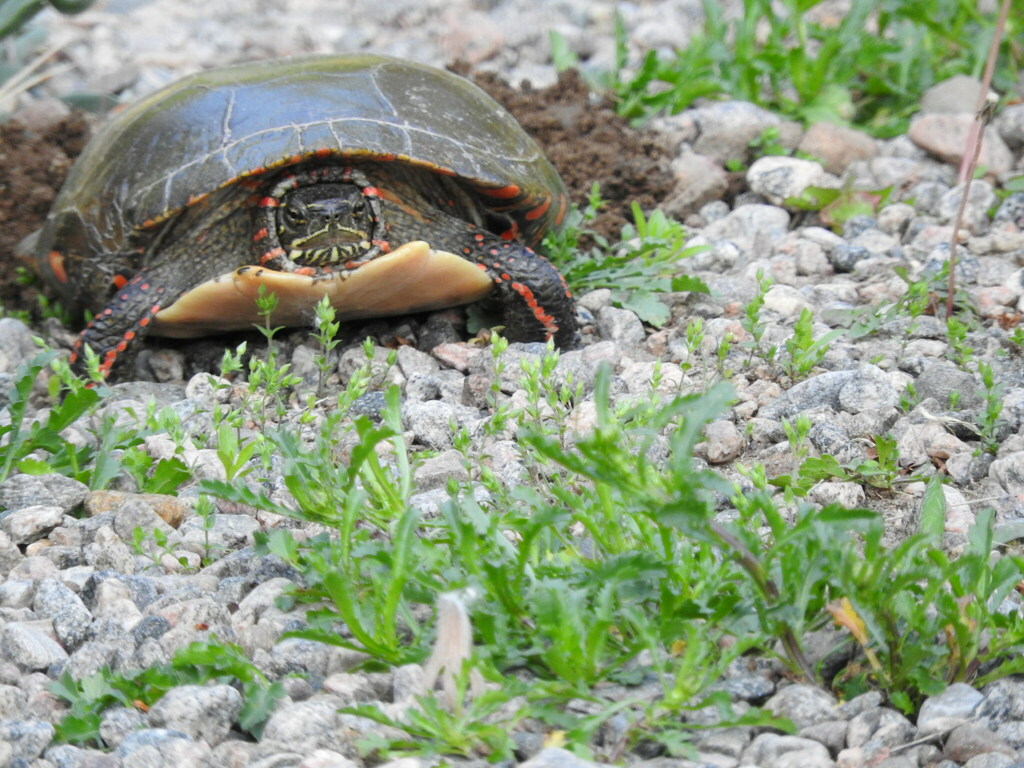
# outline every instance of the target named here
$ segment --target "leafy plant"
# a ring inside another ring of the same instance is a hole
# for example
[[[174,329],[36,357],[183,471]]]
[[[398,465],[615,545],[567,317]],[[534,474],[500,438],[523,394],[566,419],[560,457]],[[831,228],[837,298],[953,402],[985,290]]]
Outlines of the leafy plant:
[[[548,253],[561,270],[570,286],[577,294],[604,287],[611,289],[617,305],[634,311],[643,321],[656,326],[664,325],[669,319],[669,308],[657,298],[657,293],[685,291],[708,292],[708,288],[699,278],[681,273],[679,261],[697,252],[697,247],[686,248],[686,229],[657,210],[646,216],[635,202],[632,207],[634,223],[624,226],[619,244],[613,244],[587,227],[587,222],[592,221],[602,204],[596,185],[583,212],[573,209],[566,226],[559,232],[548,236],[545,244]],[[579,247],[585,237],[596,243],[592,249],[584,250]]]
[[[918,107],[918,95],[932,85],[955,74],[980,74],[996,21],[967,0],[931,0],[927,2],[854,0],[836,25],[816,22],[813,12],[822,0],[787,0],[774,6],[769,0],[743,0],[741,17],[727,21],[721,4],[703,0],[704,23],[681,48],[667,55],[650,50],[640,61],[631,63],[624,26],[619,19],[616,34],[616,59],[613,71],[594,78],[616,97],[619,113],[639,121],[655,114],[681,112],[699,98],[718,95],[750,101],[791,118],[809,122],[820,120],[854,124],[878,136],[893,136],[905,132],[909,117]],[[1003,92],[1012,85],[1022,55],[1012,43],[1016,31],[1011,29],[1001,44],[995,87]],[[563,65],[571,60],[562,55]]]
[[[147,710],[170,689],[183,685],[225,682],[239,685],[243,698],[243,706],[236,722],[241,730],[258,737],[276,702],[285,693],[280,682],[271,683],[244,654],[240,646],[213,641],[193,643],[175,653],[170,662],[145,669],[122,674],[105,669],[76,681],[67,671],[51,684],[50,691],[69,704],[70,710],[55,727],[55,739],[59,742],[96,746],[104,746],[99,730],[103,711],[112,706],[136,707]]]
[[[843,329],[833,329],[815,340],[812,330],[812,312],[805,306],[794,326],[793,336],[784,343],[786,355],[781,356],[780,361],[784,373],[794,380],[799,380],[807,376],[823,359],[833,341],[844,333]]]

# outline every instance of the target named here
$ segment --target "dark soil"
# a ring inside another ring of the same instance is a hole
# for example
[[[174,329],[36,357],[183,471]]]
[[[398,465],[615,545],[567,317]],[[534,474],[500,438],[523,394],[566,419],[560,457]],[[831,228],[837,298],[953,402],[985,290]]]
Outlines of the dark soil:
[[[59,121],[40,135],[34,134],[16,122],[0,124],[0,305],[8,311],[27,310],[34,313],[38,307],[35,289],[26,287],[18,280],[16,266],[29,266],[15,258],[16,245],[25,237],[40,227],[74,159],[81,151],[90,134],[88,121],[81,115],[76,114]]]
[[[627,121],[616,114],[610,100],[593,98],[589,89],[576,70],[561,73],[557,83],[549,88],[535,89],[526,81],[517,90],[496,76],[484,74],[475,77],[475,82],[516,117],[528,133],[536,139],[558,170],[569,189],[571,201],[583,205],[596,181],[606,205],[593,224],[594,230],[610,239],[617,240],[623,224],[632,221],[631,205],[634,200],[647,212],[667,198],[673,189],[673,179],[668,170],[669,157],[652,133],[631,127]]]
[[[476,81],[509,110],[540,143],[565,180],[573,202],[583,205],[596,181],[606,204],[593,226],[595,230],[615,240],[624,224],[631,219],[630,204],[637,200],[647,211],[667,197],[672,187],[667,156],[652,136],[633,128],[615,113],[610,103],[594,98],[576,72],[567,72],[551,87],[537,90],[524,83],[521,91],[491,75],[477,76]],[[82,116],[72,114],[38,135],[13,122],[0,126],[0,305],[8,312],[23,311],[38,320],[40,312],[35,288],[26,288],[14,268],[26,265],[15,254],[17,244],[41,225],[73,161],[88,139],[90,122]]]

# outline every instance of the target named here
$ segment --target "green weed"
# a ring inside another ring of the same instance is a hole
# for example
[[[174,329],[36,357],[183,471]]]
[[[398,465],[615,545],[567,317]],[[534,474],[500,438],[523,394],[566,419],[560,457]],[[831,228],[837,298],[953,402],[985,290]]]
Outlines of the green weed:
[[[99,733],[102,711],[112,706],[149,708],[169,690],[177,686],[213,682],[226,682],[240,687],[244,702],[236,724],[243,731],[257,737],[284,692],[280,682],[270,683],[237,645],[214,641],[208,642],[195,642],[177,652],[170,662],[143,670],[120,674],[104,669],[80,680],[75,680],[66,672],[50,686],[50,691],[69,705],[69,711],[55,727],[55,739],[59,742],[101,747],[105,745]]]
[[[610,288],[616,305],[634,311],[644,322],[660,327],[670,319],[668,307],[656,297],[659,293],[684,291],[709,292],[707,287],[699,278],[681,273],[681,261],[704,247],[686,247],[687,233],[681,224],[668,218],[658,209],[645,216],[637,203],[632,206],[634,221],[623,228],[619,244],[613,244],[587,227],[587,222],[592,221],[602,204],[596,185],[583,212],[574,209],[562,231],[545,240],[546,251],[560,268],[573,291],[581,293],[600,288]],[[596,244],[587,251],[579,247],[585,237]]]

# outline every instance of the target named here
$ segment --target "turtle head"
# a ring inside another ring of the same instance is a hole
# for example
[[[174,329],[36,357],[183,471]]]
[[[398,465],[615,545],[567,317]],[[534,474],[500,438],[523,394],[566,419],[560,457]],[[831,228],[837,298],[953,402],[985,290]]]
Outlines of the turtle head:
[[[354,255],[370,250],[376,222],[374,214],[360,186],[349,183],[320,183],[302,186],[283,195],[276,211],[278,239],[291,260],[301,265],[327,265],[346,261]]]

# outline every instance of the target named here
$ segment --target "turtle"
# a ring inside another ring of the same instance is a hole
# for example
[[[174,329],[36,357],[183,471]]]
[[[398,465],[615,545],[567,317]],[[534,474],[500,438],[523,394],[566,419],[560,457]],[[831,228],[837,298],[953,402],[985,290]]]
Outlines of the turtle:
[[[574,301],[561,273],[533,247],[566,216],[567,194],[557,171],[513,117],[474,84],[449,72],[379,54],[305,56],[220,67],[184,77],[119,112],[91,139],[73,167],[34,243],[35,266],[66,304],[95,313],[75,344],[71,362],[81,367],[85,344],[99,354],[101,371],[107,376],[147,334],[184,338],[248,328],[261,319],[255,298],[266,291],[276,294],[275,326],[311,323],[316,302],[328,295],[340,319],[382,317],[488,301],[500,307],[505,336],[514,341],[552,341],[563,349],[579,345]]]

